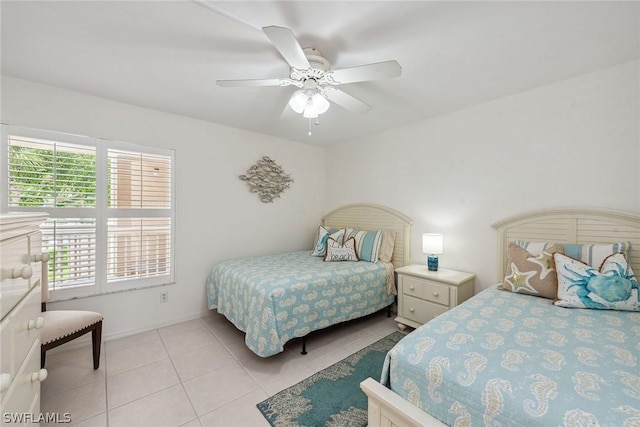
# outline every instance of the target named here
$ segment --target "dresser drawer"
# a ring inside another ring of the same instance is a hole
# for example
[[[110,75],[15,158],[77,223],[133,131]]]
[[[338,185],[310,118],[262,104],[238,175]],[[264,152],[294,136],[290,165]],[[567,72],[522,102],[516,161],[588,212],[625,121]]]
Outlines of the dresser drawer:
[[[36,340],[32,346],[23,365],[14,378],[12,385],[4,396],[1,405],[1,412],[4,419],[4,414],[14,414],[18,415],[27,413],[32,414],[37,417],[40,412],[40,381],[34,375],[37,377],[40,370],[40,341]],[[30,422],[36,420],[24,419],[25,423],[20,425],[37,425]]]
[[[37,286],[30,291],[27,297],[20,302],[15,311],[10,314],[11,332],[13,336],[14,354],[14,369],[19,368],[19,364],[26,358],[27,353],[34,341],[40,337],[40,330],[43,324],[43,320],[41,316],[40,287]],[[39,317],[42,320],[38,321]]]
[[[33,271],[30,266],[29,251],[29,241],[27,236],[7,240],[2,242],[0,246],[0,263],[1,267],[0,272],[0,318],[4,318],[28,291],[30,287],[30,281]]]
[[[437,316],[447,311],[449,307],[433,303],[420,299],[405,295],[403,303],[403,309],[402,316],[417,323],[423,324]]]
[[[449,306],[450,299],[449,294],[449,287],[445,285],[439,284],[431,281],[425,280],[423,283],[423,291],[422,298],[440,304],[444,305]]]
[[[39,338],[42,322],[37,320],[41,318],[40,305],[40,287],[36,286],[31,291],[2,322],[0,329],[0,338],[2,341],[2,347],[0,351],[0,373],[5,374],[10,374],[13,378],[25,359],[29,350],[35,341]]]
[[[408,276],[401,276],[402,284],[402,294],[412,296],[419,298],[423,298],[423,288],[424,280]]]

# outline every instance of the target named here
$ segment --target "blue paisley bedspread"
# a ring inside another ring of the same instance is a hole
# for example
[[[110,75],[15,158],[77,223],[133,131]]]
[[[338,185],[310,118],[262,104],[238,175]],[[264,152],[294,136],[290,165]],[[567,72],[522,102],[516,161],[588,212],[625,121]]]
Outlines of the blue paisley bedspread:
[[[391,304],[395,297],[387,293],[385,264],[381,262],[324,262],[321,257],[310,256],[310,251],[300,251],[283,254],[225,261],[217,265],[210,274],[207,283],[208,307],[224,315],[239,329],[246,333],[245,342],[252,351],[263,358],[283,351],[285,343],[294,338],[304,336],[313,331],[370,314]]]
[[[501,291],[492,287],[424,325],[405,337],[386,356],[381,383],[389,385],[394,392],[448,425],[457,426],[636,426],[640,424],[640,312],[560,308],[553,305],[551,300]]]

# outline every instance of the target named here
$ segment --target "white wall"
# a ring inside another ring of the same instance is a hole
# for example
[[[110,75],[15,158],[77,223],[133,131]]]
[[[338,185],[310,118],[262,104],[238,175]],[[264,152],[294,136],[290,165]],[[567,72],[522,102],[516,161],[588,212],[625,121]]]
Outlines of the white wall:
[[[381,203],[401,211],[414,219],[412,238],[412,261],[424,263],[420,240],[422,232],[442,232],[445,237],[445,252],[440,258],[440,266],[477,273],[476,289],[487,287],[496,280],[496,236],[491,224],[498,220],[528,210],[556,207],[597,207],[631,211],[640,211],[640,107],[640,61],[633,62],[582,76],[348,143],[327,149],[327,204],[329,208],[358,201]]]
[[[108,339],[197,317],[206,313],[205,281],[212,266],[221,260],[253,255],[311,248],[316,227],[326,210],[323,202],[324,188],[324,149],[247,132],[206,122],[150,110],[10,78],[2,77],[2,122],[11,124],[176,149],[177,220],[176,225],[176,284],[167,287],[170,301],[161,304],[158,288],[112,294],[51,304],[51,308],[97,310],[105,315],[104,336]],[[269,156],[294,178],[291,188],[272,204],[263,204],[238,177],[263,156]]]
[[[636,61],[362,139],[324,149],[287,141],[5,77],[2,81],[2,121],[6,123],[177,149],[176,284],[169,287],[169,303],[160,303],[157,288],[56,303],[52,308],[75,308],[97,310],[106,314],[105,339],[109,339],[206,314],[205,281],[210,268],[218,261],[229,258],[307,248],[311,243],[313,231],[323,213],[344,204],[359,202],[381,203],[401,211],[414,219],[412,254],[413,262],[424,262],[420,241],[421,232],[438,231],[445,234],[445,254],[440,257],[441,266],[477,273],[477,290],[495,282],[495,234],[490,225],[497,220],[527,210],[551,207],[601,207],[633,211],[640,211],[640,61]],[[264,154],[274,158],[296,181],[274,204],[261,204],[237,177]]]

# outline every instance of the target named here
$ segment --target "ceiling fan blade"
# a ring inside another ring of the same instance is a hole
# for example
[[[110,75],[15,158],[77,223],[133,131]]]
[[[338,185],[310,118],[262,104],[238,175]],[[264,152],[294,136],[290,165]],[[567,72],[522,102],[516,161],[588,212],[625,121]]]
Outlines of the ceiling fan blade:
[[[283,81],[283,79],[255,79],[233,80],[217,80],[216,82],[219,86],[226,87],[252,87],[275,86],[284,86],[288,84]]]
[[[323,91],[324,96],[332,102],[350,111],[361,114],[369,111],[372,107],[367,104],[348,94],[336,88],[330,87],[326,87]]]
[[[335,83],[340,84],[366,81],[398,77],[401,75],[402,69],[398,62],[394,60],[364,65],[343,69],[335,70],[331,72],[331,77]]]
[[[291,29],[285,27],[275,26],[269,26],[261,28],[274,45],[289,65],[293,68],[300,70],[305,70],[311,67],[308,60]]]

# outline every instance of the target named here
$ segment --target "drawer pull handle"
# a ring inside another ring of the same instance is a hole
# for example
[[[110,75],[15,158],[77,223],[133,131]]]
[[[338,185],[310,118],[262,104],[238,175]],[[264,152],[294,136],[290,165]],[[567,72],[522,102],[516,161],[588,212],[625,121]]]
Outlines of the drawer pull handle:
[[[409,311],[413,313],[415,310],[412,306]]]
[[[12,270],[12,279],[22,278],[23,279],[27,279],[31,278],[33,274],[33,270],[30,266],[26,265],[21,268],[16,268]]]
[[[42,317],[38,317],[38,318],[30,320],[29,320],[27,328],[28,330],[37,329],[41,329],[44,325],[44,318]]]
[[[40,370],[31,374],[31,382],[40,382],[44,381],[47,377],[48,373],[46,369],[40,369]]]
[[[44,252],[46,253],[36,254],[31,257],[32,262],[40,262],[40,261],[44,262],[48,262],[50,258],[50,257],[49,253],[48,253]]]
[[[11,374],[7,373],[4,373],[0,375],[0,392],[5,393],[3,392],[7,391],[12,382],[12,378]]]
[[[440,296],[439,295],[439,293],[437,292],[433,292],[433,296],[436,297]]]
[[[412,292],[413,290],[414,292],[415,288],[414,286],[410,286],[409,288]]]

